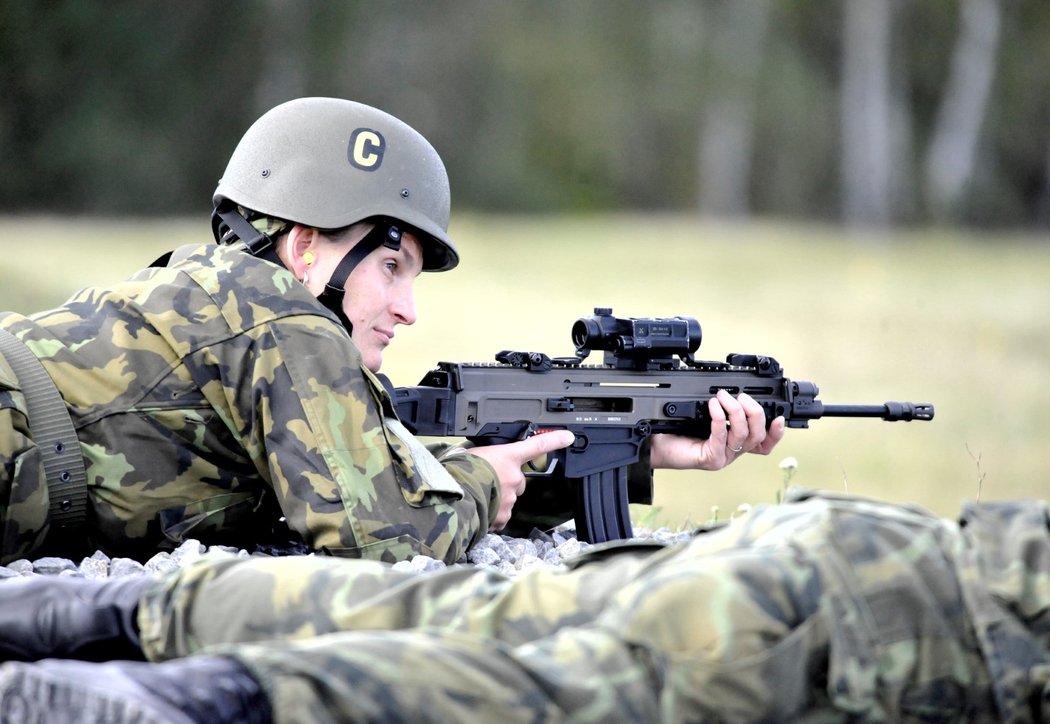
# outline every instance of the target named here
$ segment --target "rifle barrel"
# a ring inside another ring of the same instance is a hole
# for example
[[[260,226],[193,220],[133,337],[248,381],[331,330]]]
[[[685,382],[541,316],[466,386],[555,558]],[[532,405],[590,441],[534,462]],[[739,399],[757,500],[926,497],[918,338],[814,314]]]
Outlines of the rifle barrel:
[[[934,416],[934,405],[926,403],[896,402],[887,402],[882,405],[842,405],[824,404],[821,416],[828,417],[879,417],[886,421],[932,420]]]

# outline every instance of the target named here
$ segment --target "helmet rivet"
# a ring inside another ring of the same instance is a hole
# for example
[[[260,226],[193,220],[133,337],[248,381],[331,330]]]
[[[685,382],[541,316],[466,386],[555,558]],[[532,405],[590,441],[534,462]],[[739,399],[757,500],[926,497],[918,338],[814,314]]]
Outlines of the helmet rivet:
[[[403,188],[400,193],[401,197],[406,199],[410,196],[410,192],[408,188]]]
[[[263,169],[261,173],[262,177],[265,178],[269,177],[270,173],[271,173],[270,169]]]

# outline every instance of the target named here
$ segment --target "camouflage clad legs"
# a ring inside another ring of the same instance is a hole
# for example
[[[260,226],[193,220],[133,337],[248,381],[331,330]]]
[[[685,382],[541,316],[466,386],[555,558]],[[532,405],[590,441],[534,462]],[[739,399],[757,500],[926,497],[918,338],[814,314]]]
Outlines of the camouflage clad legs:
[[[688,545],[656,552],[611,553],[569,570],[537,569],[510,580],[487,570],[457,568],[423,577],[369,562],[322,559],[205,560],[151,591],[139,612],[144,648],[152,661],[203,651],[232,655],[250,669],[266,689],[278,718],[378,720],[475,719],[739,720],[816,718],[836,712],[876,719],[957,718],[1000,720],[1010,714],[1023,716],[1045,684],[1046,643],[1029,636],[981,586],[988,573],[972,554],[972,533],[913,510],[855,500],[815,499],[761,509],[717,532],[699,535]],[[1043,599],[1024,604],[1035,611],[1050,608],[1050,589],[1037,587]],[[1045,517],[1041,525],[1006,528],[1047,539]],[[1037,559],[1028,581],[1047,578]],[[985,629],[1010,633],[1003,647]],[[996,659],[993,682],[984,659]]]
[[[493,571],[465,566],[450,567],[438,575],[423,575],[395,570],[379,562],[318,557],[243,560],[227,556],[202,559],[164,586],[152,589],[146,596],[140,614],[143,648],[151,659],[160,660],[187,655],[216,644],[277,640],[302,640],[342,631],[434,628],[493,638],[515,645],[534,640],[561,628],[587,622],[596,617],[629,575],[636,574],[645,559],[622,556],[615,561],[619,577],[604,575],[607,569],[566,573],[543,568],[513,581]]]

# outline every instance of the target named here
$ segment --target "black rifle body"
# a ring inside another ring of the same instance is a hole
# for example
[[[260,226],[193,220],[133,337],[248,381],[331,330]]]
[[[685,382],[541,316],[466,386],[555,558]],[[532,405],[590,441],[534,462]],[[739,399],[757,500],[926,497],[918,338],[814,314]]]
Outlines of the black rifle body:
[[[671,433],[698,438],[709,438],[712,429],[708,401],[723,389],[735,396],[745,392],[762,406],[768,423],[782,415],[790,428],[807,428],[810,420],[828,416],[875,417],[887,420],[929,420],[934,416],[933,405],[893,401],[880,405],[826,405],[817,399],[818,389],[815,383],[786,379],[777,360],[767,356],[732,354],[723,362],[696,361],[686,354],[684,365],[669,355],[653,355],[635,348],[628,356],[620,339],[615,350],[607,348],[605,365],[581,364],[585,333],[574,330],[578,349],[577,358],[552,358],[540,353],[500,352],[495,363],[442,362],[416,386],[395,388],[392,393],[399,418],[416,436],[463,437],[477,445],[501,444],[553,429],[569,429],[577,437],[570,447],[552,454],[544,475],[575,489],[574,509],[578,536],[584,541],[595,542],[632,537],[628,495],[629,467],[636,464],[648,465],[647,442],[654,433]],[[630,339],[635,346],[667,326],[651,324]],[[601,308],[598,316],[579,322],[623,323]]]

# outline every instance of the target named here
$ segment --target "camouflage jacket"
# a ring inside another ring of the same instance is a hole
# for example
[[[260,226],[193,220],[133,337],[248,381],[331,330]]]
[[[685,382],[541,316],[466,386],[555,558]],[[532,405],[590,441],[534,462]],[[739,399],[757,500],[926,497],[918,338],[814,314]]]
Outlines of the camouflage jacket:
[[[189,539],[243,546],[265,535],[281,517],[312,548],[338,555],[395,561],[420,553],[450,561],[460,558],[476,537],[485,533],[498,508],[498,488],[492,468],[479,458],[450,447],[434,448],[447,475],[422,475],[434,459],[424,461],[383,422],[394,414],[387,392],[366,368],[343,326],[288,271],[233,248],[207,245],[180,250],[182,259],[171,267],[149,268],[112,287],[84,289],[59,308],[29,316],[6,314],[0,322],[37,355],[65,398],[80,441],[88,476],[90,544],[111,553],[142,557]],[[2,495],[4,561],[30,554],[46,533],[47,495],[21,415],[17,382],[0,357],[0,463],[0,491]]]

